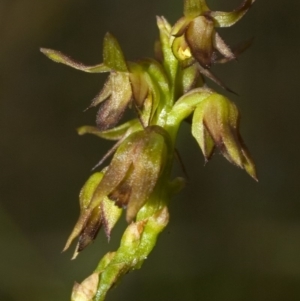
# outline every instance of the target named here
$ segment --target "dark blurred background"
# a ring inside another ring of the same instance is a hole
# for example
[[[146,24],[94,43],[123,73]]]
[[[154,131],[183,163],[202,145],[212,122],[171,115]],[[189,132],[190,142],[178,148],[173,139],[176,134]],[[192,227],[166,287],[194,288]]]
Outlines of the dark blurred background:
[[[49,301],[68,300],[74,280],[81,281],[92,272],[98,261],[108,250],[115,250],[125,226],[124,220],[118,225],[109,244],[101,233],[94,243],[74,261],[70,261],[72,251],[61,254],[62,247],[78,216],[78,192],[90,174],[90,170],[111,144],[91,136],[78,137],[75,128],[85,124],[94,124],[95,111],[82,112],[101,88],[106,75],[88,74],[52,62],[39,52],[39,47],[57,49],[87,64],[96,64],[102,61],[102,39],[106,31],[111,31],[118,39],[129,61],[152,54],[153,43],[157,35],[154,15],[164,15],[173,24],[182,14],[182,0],[147,1],[141,0],[0,0],[0,153],[1,167],[0,240],[0,301]],[[189,183],[183,192],[170,203],[171,220],[169,226],[161,236],[155,249],[141,270],[127,275],[118,287],[109,293],[107,300],[157,301],[172,300],[231,301],[300,300],[300,232],[299,163],[299,52],[300,1],[292,0],[286,3],[258,0],[246,16],[233,28],[220,30],[223,37],[232,45],[254,36],[253,46],[235,62],[214,68],[216,72],[239,96],[224,93],[235,101],[242,113],[241,132],[257,164],[259,183],[255,182],[244,172],[231,165],[218,154],[205,167],[202,154],[190,134],[188,126],[183,126],[179,136],[178,147],[189,175]],[[230,10],[236,7],[240,1],[214,1],[209,2],[211,9]],[[173,173],[183,174],[177,166]]]

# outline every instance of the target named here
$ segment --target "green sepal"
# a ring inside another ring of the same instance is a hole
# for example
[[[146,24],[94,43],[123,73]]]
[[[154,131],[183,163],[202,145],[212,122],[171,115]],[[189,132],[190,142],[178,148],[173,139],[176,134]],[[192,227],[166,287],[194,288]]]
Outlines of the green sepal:
[[[184,32],[188,26],[192,19],[184,16],[185,17],[182,17],[174,24],[170,33],[171,35],[176,37],[180,36],[184,34]]]
[[[179,83],[182,88],[182,94],[185,94],[191,90],[191,89],[196,88],[197,84],[199,86],[203,86],[203,80],[196,65],[197,64],[194,64],[190,66],[181,70],[181,72],[179,74]]]
[[[111,34],[110,33],[106,33],[103,44],[103,63],[110,68],[115,71],[123,72],[127,72],[128,71],[125,59],[123,53],[119,44],[115,37]]]
[[[109,67],[103,64],[100,64],[92,66],[88,66],[84,65],[81,63],[76,61],[65,55],[59,51],[54,50],[50,49],[42,48],[39,50],[50,59],[55,62],[57,63],[61,63],[71,67],[85,72],[94,73],[99,73],[110,72],[111,70]]]
[[[92,134],[104,139],[111,140],[119,140],[125,136],[129,131],[132,132],[142,129],[140,123],[138,119],[134,119],[117,126],[105,131],[102,131],[98,128],[94,126],[83,126],[77,129],[77,131],[79,135]]]
[[[94,98],[89,106],[86,110],[92,107],[94,107],[101,103],[110,97],[112,93],[112,76],[110,75],[104,84],[104,85],[102,89]]]
[[[247,12],[255,0],[245,0],[240,7],[236,9],[231,12],[211,11],[207,13],[214,21],[216,27],[229,27],[233,25],[241,19]]]
[[[140,113],[140,118],[142,122],[144,127],[151,125],[151,122],[153,117],[156,112],[157,108],[159,104],[163,105],[163,98],[160,96],[164,95],[159,90],[158,83],[147,73],[149,72],[145,72],[145,79],[149,88],[149,92],[144,102],[143,108]]]
[[[116,206],[115,202],[106,197],[105,197],[101,203],[100,208],[101,206],[101,211],[102,221],[104,228],[106,236],[109,241],[111,233],[111,232],[113,228],[119,219],[121,215],[123,210],[117,206]]]
[[[213,152],[215,145],[215,144],[206,127],[204,121],[203,123],[204,117],[204,111],[200,105],[199,105],[194,112],[193,116],[192,123],[191,133],[198,143],[201,149],[205,159],[205,162],[209,160]]]
[[[163,67],[160,63],[153,59],[145,59],[141,61],[141,63],[145,70],[150,76],[156,84],[157,84],[161,91],[161,94],[167,96],[170,92],[170,84],[167,76]]]
[[[192,18],[196,17],[200,15],[209,10],[209,9],[206,4],[206,1],[204,0],[184,0],[184,16]]]
[[[104,173],[102,172],[97,172],[93,174],[89,177],[89,178],[85,183],[81,190],[79,195],[80,209],[82,210],[86,210],[89,205],[92,198],[95,190],[99,184],[103,177]]]

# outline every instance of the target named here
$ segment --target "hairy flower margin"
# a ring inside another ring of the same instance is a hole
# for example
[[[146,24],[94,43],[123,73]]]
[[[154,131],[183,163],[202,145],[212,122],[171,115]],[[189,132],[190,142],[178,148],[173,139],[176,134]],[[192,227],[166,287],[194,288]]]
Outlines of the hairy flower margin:
[[[204,0],[184,0],[184,14],[172,27],[164,17],[156,17],[160,38],[155,45],[155,59],[143,59],[135,62],[127,61],[116,38],[110,32],[105,35],[103,45],[103,63],[93,66],[86,66],[75,61],[58,51],[42,48],[41,51],[52,60],[89,73],[110,73],[103,88],[93,100],[88,108],[99,106],[96,118],[96,126],[83,126],[77,130],[80,135],[90,133],[102,138],[116,141],[115,145],[103,158],[98,165],[102,165],[109,156],[113,155],[111,162],[99,172],[95,172],[86,182],[80,193],[80,216],[63,250],[68,248],[74,239],[78,237],[78,241],[73,258],[94,240],[102,226],[108,239],[123,210],[126,210],[126,219],[129,224],[122,237],[119,249],[104,256],[93,273],[80,284],[74,284],[71,300],[76,301],[97,301],[104,300],[108,290],[128,272],[140,267],[155,245],[158,235],[167,225],[169,218],[167,205],[171,197],[183,188],[185,181],[181,177],[170,180],[173,161],[176,156],[175,143],[178,130],[183,121],[191,122],[191,133],[198,143],[206,161],[210,159],[216,148],[230,162],[243,169],[257,181],[255,166],[239,133],[239,112],[234,103],[224,96],[208,88],[205,83],[206,76],[224,88],[231,91],[209,70],[214,63],[224,63],[236,59],[237,55],[244,50],[245,46],[233,50],[227,45],[216,31],[217,27],[229,27],[239,21],[252,5],[255,0],[245,0],[240,7],[231,12],[211,11]],[[119,124],[127,107],[136,111],[136,118]]]

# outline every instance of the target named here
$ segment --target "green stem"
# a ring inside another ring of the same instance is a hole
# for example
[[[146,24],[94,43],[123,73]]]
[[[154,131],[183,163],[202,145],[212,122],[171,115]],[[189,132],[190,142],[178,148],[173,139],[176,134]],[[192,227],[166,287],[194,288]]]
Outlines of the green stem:
[[[104,300],[109,289],[115,284],[127,273],[132,270],[139,269],[152,250],[156,243],[159,233],[164,229],[168,222],[169,218],[167,207],[163,206],[161,200],[151,199],[144,207],[144,211],[140,216],[139,221],[133,223],[128,226],[121,240],[120,248],[114,253],[108,253],[100,262],[95,271],[96,273],[100,273],[99,282],[97,292],[94,298],[94,301],[102,301]],[[161,208],[154,212],[153,203],[157,204]],[[143,213],[149,217],[141,220]]]

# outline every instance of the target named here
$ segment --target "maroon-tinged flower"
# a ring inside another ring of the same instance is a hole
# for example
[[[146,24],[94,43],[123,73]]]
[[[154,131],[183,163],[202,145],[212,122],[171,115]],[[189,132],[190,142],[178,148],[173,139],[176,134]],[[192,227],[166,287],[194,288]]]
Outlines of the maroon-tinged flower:
[[[124,55],[118,42],[114,36],[109,33],[104,36],[103,49],[103,63],[93,66],[87,66],[72,59],[58,51],[49,49],[41,48],[41,51],[49,58],[58,63],[62,63],[71,67],[85,72],[94,73],[102,73],[109,72],[109,75],[101,90],[92,101],[88,108],[99,106],[96,118],[96,122],[97,126],[100,131],[106,131],[115,127],[122,117],[127,107],[134,108],[143,127],[149,126],[159,104],[161,93],[168,93],[169,89],[169,84],[168,79],[162,67],[157,61],[149,59],[141,60],[137,62],[129,62],[125,61]]]
[[[225,158],[230,162],[245,170],[252,177],[257,181],[255,166],[239,133],[239,113],[237,107],[227,98],[221,95],[214,93],[198,104],[193,115],[192,128],[192,134],[197,141],[203,153],[206,160],[209,160],[216,146]]]
[[[178,20],[171,30],[171,35],[175,36],[172,47],[174,55],[182,62],[189,65],[195,60],[204,68],[210,68],[211,64],[215,61],[217,53],[220,54],[228,60],[231,60],[235,58],[234,54],[215,30],[216,27],[227,27],[231,26],[241,19],[243,15],[247,12],[251,5],[256,0],[245,0],[241,6],[231,12],[227,12],[211,11],[204,0],[186,0],[184,3],[184,16]]]
[[[67,249],[75,237],[79,236],[79,240],[74,257],[90,243],[94,240],[102,224],[109,239],[111,230],[119,218],[121,213],[121,208],[126,209],[126,219],[129,223],[134,219],[138,212],[148,200],[164,170],[166,158],[170,149],[169,134],[159,126],[151,126],[141,130],[130,134],[119,146],[109,166],[103,172],[93,174],[84,186],[80,195],[81,214],[66,244],[65,249]]]
[[[92,175],[86,182],[81,191],[79,196],[80,206],[80,216],[79,221],[84,218],[84,222],[82,227],[77,223],[68,240],[64,249],[67,249],[75,237],[79,236],[77,245],[74,254],[73,259],[85,248],[92,242],[94,241],[98,233],[102,226],[104,226],[105,233],[108,239],[110,238],[111,231],[120,217],[123,209],[118,208],[113,201],[104,196],[101,201],[96,207],[91,210],[89,208],[93,195],[95,191],[102,179],[104,175],[105,169],[101,172],[97,172]]]
[[[128,222],[132,221],[141,207],[146,203],[164,169],[165,161],[168,151],[169,137],[167,132],[158,126],[150,126],[144,130],[133,133],[122,143],[114,156],[102,181],[95,192],[93,199],[94,203],[92,206],[97,205],[99,196],[100,198],[104,191],[110,199],[114,200],[117,205],[126,209],[126,218]]]

